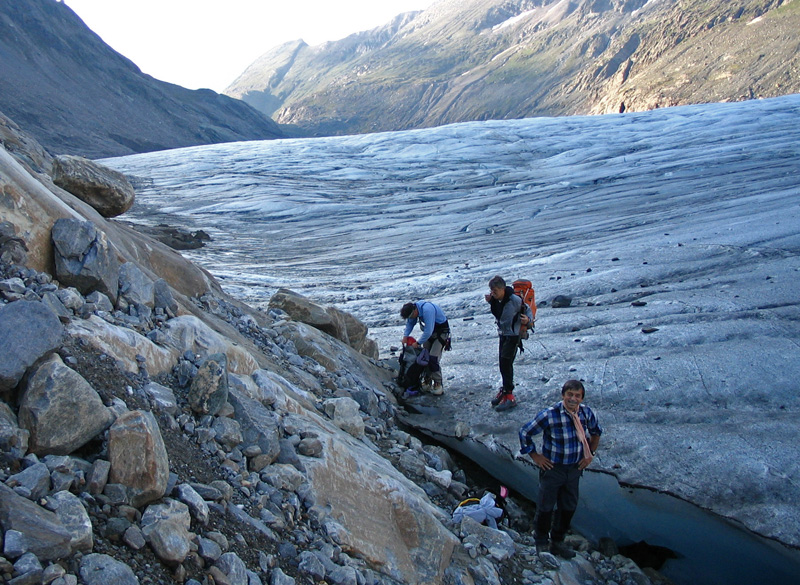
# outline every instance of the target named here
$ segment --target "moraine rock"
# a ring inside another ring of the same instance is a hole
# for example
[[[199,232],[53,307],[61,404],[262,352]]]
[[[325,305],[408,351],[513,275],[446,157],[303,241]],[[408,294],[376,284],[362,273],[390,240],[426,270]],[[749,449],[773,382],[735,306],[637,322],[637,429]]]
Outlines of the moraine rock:
[[[135,199],[134,188],[122,173],[103,166],[95,162],[82,157],[69,155],[56,156],[53,162],[53,182],[57,185],[90,205],[104,217],[108,218],[117,216],[129,210]]]
[[[108,322],[96,315],[92,315],[87,319],[74,319],[67,326],[67,333],[71,336],[79,339],[103,353],[114,356],[122,369],[135,374],[139,372],[139,363],[137,356],[144,357],[148,373],[152,375],[169,373],[178,361],[179,352],[171,347],[164,347],[157,345],[149,339],[131,329],[117,326]]]
[[[29,301],[18,301],[0,307],[0,391],[10,390],[18,384],[29,367],[45,355],[58,347],[61,341],[64,329],[55,313],[42,303]]]
[[[155,304],[155,290],[154,281],[144,273],[140,267],[134,262],[126,262],[120,266],[119,271],[118,293],[120,298],[125,300],[128,304],[133,306],[144,305],[150,308],[154,308]]]
[[[191,518],[188,506],[176,500],[166,498],[162,504],[156,504],[148,506],[141,518],[141,528],[146,540],[160,559],[170,566],[176,566],[183,562],[191,550],[190,541],[193,536],[190,531]]]
[[[73,551],[90,552],[94,545],[92,524],[88,514],[80,499],[68,491],[59,491],[47,497],[45,507],[54,512],[60,521],[71,535],[70,545]]]
[[[85,444],[113,423],[113,414],[103,403],[96,391],[76,372],[65,365],[59,356],[54,354],[33,371],[21,398],[19,413],[19,424],[30,432],[30,452],[38,454],[68,454]]]
[[[13,537],[16,549],[20,551],[18,556],[26,552],[32,552],[41,561],[48,561],[66,557],[72,552],[70,544],[72,538],[68,530],[61,522],[56,514],[17,494],[5,485],[0,484],[0,526],[5,534],[5,552],[9,554],[9,540]]]
[[[189,404],[194,412],[200,414],[216,415],[227,401],[229,391],[227,375],[227,357],[222,353],[216,353],[209,356],[198,366],[198,370],[192,381],[188,396]]]
[[[108,447],[109,460],[111,464],[109,478],[110,483],[125,485],[131,506],[140,507],[161,497],[165,494],[169,477],[169,463],[164,443],[157,423],[151,413],[137,410],[127,412],[118,418],[109,430]]]
[[[6,463],[20,459],[25,456],[28,450],[28,444],[30,433],[27,429],[20,429],[16,415],[5,402],[0,401],[0,461]]]
[[[92,222],[62,218],[54,222],[51,235],[54,247],[56,276],[63,285],[75,287],[85,295],[97,290],[108,296],[115,303],[118,293],[119,261],[105,233],[100,231]]]
[[[94,553],[85,556],[81,559],[80,570],[80,575],[83,581],[87,585],[109,585],[113,583],[115,585],[139,585],[139,581],[131,568],[125,564],[107,555]]]

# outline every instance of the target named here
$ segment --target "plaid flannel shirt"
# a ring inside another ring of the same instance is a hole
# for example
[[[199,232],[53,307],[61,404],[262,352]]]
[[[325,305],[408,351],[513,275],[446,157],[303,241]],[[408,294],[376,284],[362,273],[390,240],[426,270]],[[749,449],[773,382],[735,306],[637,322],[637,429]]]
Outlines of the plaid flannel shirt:
[[[537,451],[532,438],[539,433],[543,433],[542,454],[554,463],[567,465],[577,463],[583,458],[581,442],[577,435],[575,427],[570,416],[566,410],[562,401],[553,406],[542,411],[531,421],[524,425],[519,432],[520,448],[522,455]],[[591,436],[599,436],[603,433],[595,414],[588,406],[581,404],[578,411],[578,415],[586,433],[587,439]]]

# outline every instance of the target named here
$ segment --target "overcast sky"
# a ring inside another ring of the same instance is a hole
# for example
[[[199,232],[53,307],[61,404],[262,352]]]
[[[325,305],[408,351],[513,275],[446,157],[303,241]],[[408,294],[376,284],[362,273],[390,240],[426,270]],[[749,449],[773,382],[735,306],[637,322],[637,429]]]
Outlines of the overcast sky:
[[[115,50],[132,60],[146,73],[158,79],[193,89],[205,87],[221,92],[257,58],[271,48],[284,42],[301,38],[311,45],[342,38],[350,34],[382,25],[401,12],[423,9],[431,5],[433,0],[114,0],[63,0],[96,33]]]

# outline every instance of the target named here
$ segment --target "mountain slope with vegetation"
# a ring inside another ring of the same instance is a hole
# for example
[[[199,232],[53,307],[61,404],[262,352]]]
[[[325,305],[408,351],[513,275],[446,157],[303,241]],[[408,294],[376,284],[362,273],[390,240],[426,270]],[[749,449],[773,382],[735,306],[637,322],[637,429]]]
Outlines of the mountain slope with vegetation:
[[[794,31],[800,30],[800,0],[460,0],[441,0],[426,11],[401,15],[386,26],[311,48],[300,40],[271,50],[248,68],[224,93],[244,100],[280,123],[294,125],[300,133],[314,135],[357,133],[427,127],[462,121],[646,110],[666,106],[779,96],[800,91],[800,42]]]
[[[28,131],[46,148],[57,154],[71,154],[97,158],[219,142],[275,138],[283,135],[277,124],[242,102],[206,89],[195,91],[157,80],[141,72],[136,65],[109,47],[95,34],[63,3],[52,0],[16,0],[0,3],[0,109]]]

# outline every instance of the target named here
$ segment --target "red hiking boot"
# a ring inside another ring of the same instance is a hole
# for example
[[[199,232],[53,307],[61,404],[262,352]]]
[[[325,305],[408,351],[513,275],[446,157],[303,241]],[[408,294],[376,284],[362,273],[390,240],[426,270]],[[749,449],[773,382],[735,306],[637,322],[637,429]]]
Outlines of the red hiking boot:
[[[505,394],[505,391],[502,387],[491,401],[491,403],[492,407],[496,407],[502,400]]]
[[[517,406],[517,402],[515,397],[511,394],[505,394],[502,399],[500,403],[494,409],[499,412],[509,410]]]

